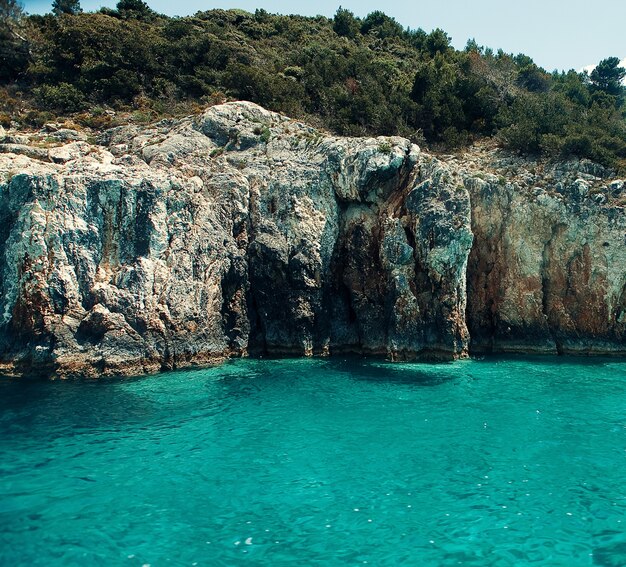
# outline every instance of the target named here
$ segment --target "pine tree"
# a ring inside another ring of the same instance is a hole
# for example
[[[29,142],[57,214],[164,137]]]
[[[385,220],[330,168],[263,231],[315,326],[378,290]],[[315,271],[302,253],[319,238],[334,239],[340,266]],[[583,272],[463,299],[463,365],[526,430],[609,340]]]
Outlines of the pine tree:
[[[155,13],[148,5],[147,3],[142,0],[120,0],[117,4],[116,8],[121,17],[125,19],[130,19],[149,20],[154,17]]]
[[[340,6],[335,14],[333,22],[333,29],[338,35],[351,38],[355,38],[359,30],[360,26],[359,22],[352,12],[346,9],[344,9]]]
[[[626,76],[626,69],[620,66],[620,60],[616,57],[610,57],[601,61],[591,73],[590,78],[593,85],[598,89],[603,91],[612,96],[621,96],[623,89],[621,82]]]
[[[52,11],[54,15],[59,16],[63,14],[76,14],[82,12],[79,0],[54,0],[52,4]]]

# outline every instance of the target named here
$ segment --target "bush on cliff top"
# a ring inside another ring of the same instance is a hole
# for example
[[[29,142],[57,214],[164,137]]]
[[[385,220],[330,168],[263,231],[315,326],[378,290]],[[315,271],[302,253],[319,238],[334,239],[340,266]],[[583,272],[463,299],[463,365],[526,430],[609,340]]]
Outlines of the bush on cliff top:
[[[8,94],[0,102],[0,110],[22,124],[36,112],[72,113],[105,106],[130,112],[140,107],[158,116],[198,104],[208,104],[228,99],[247,99],[345,135],[401,135],[437,148],[463,145],[478,137],[496,135],[502,144],[514,150],[559,156],[576,155],[618,167],[626,161],[626,128],[623,77],[617,58],[608,58],[591,74],[546,72],[525,55],[513,55],[482,48],[471,40],[464,51],[454,50],[445,31],[408,30],[378,10],[361,19],[341,7],[334,18],[272,15],[261,9],[253,14],[239,10],[212,10],[181,18],[170,18],[156,13],[141,0],[121,0],[116,10],[105,9],[93,14],[68,9],[55,15],[25,16],[18,10],[3,16],[0,29],[0,86]]]

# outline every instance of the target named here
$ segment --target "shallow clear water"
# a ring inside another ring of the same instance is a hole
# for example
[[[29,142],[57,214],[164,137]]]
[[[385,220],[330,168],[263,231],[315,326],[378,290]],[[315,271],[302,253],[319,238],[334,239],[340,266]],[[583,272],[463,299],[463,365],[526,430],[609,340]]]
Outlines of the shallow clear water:
[[[547,358],[476,360],[437,365],[331,360],[234,361],[215,369],[172,373],[131,381],[51,382],[0,381],[0,565],[363,565],[626,565],[626,363],[622,361]]]

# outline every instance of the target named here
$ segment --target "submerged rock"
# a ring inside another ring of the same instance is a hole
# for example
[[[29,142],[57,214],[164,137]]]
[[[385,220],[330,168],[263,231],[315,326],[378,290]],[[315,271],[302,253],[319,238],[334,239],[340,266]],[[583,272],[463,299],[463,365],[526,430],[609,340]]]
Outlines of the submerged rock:
[[[125,127],[104,132],[97,147],[79,140],[40,154],[5,146],[0,159],[0,368],[5,372],[68,375],[134,374],[206,363],[245,354],[306,355],[348,352],[381,354],[397,360],[420,357],[453,358],[468,355],[469,347],[481,351],[626,352],[624,334],[626,324],[625,221],[611,184],[602,203],[594,198],[595,182],[579,179],[591,166],[572,166],[540,176],[523,169],[523,165],[492,151],[487,155],[436,159],[402,138],[350,139],[330,136],[250,103],[240,102],[211,107],[202,115],[145,128]],[[543,179],[554,184],[555,189],[525,189]]]

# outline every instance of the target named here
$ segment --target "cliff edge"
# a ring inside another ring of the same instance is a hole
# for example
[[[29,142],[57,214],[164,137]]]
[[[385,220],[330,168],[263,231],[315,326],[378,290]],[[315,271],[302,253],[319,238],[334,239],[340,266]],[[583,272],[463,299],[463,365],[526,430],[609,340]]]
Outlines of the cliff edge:
[[[348,352],[384,355],[394,359],[465,357],[469,352],[530,352],[626,354],[626,187],[602,168],[585,160],[554,164],[517,158],[482,145],[461,155],[433,157],[403,138],[338,138],[244,101],[211,107],[200,115],[143,128],[127,126],[105,131],[97,143],[88,143],[80,133],[61,129],[42,135],[4,135],[0,151],[0,371],[11,374],[81,375],[140,374],[250,354],[309,355]]]

